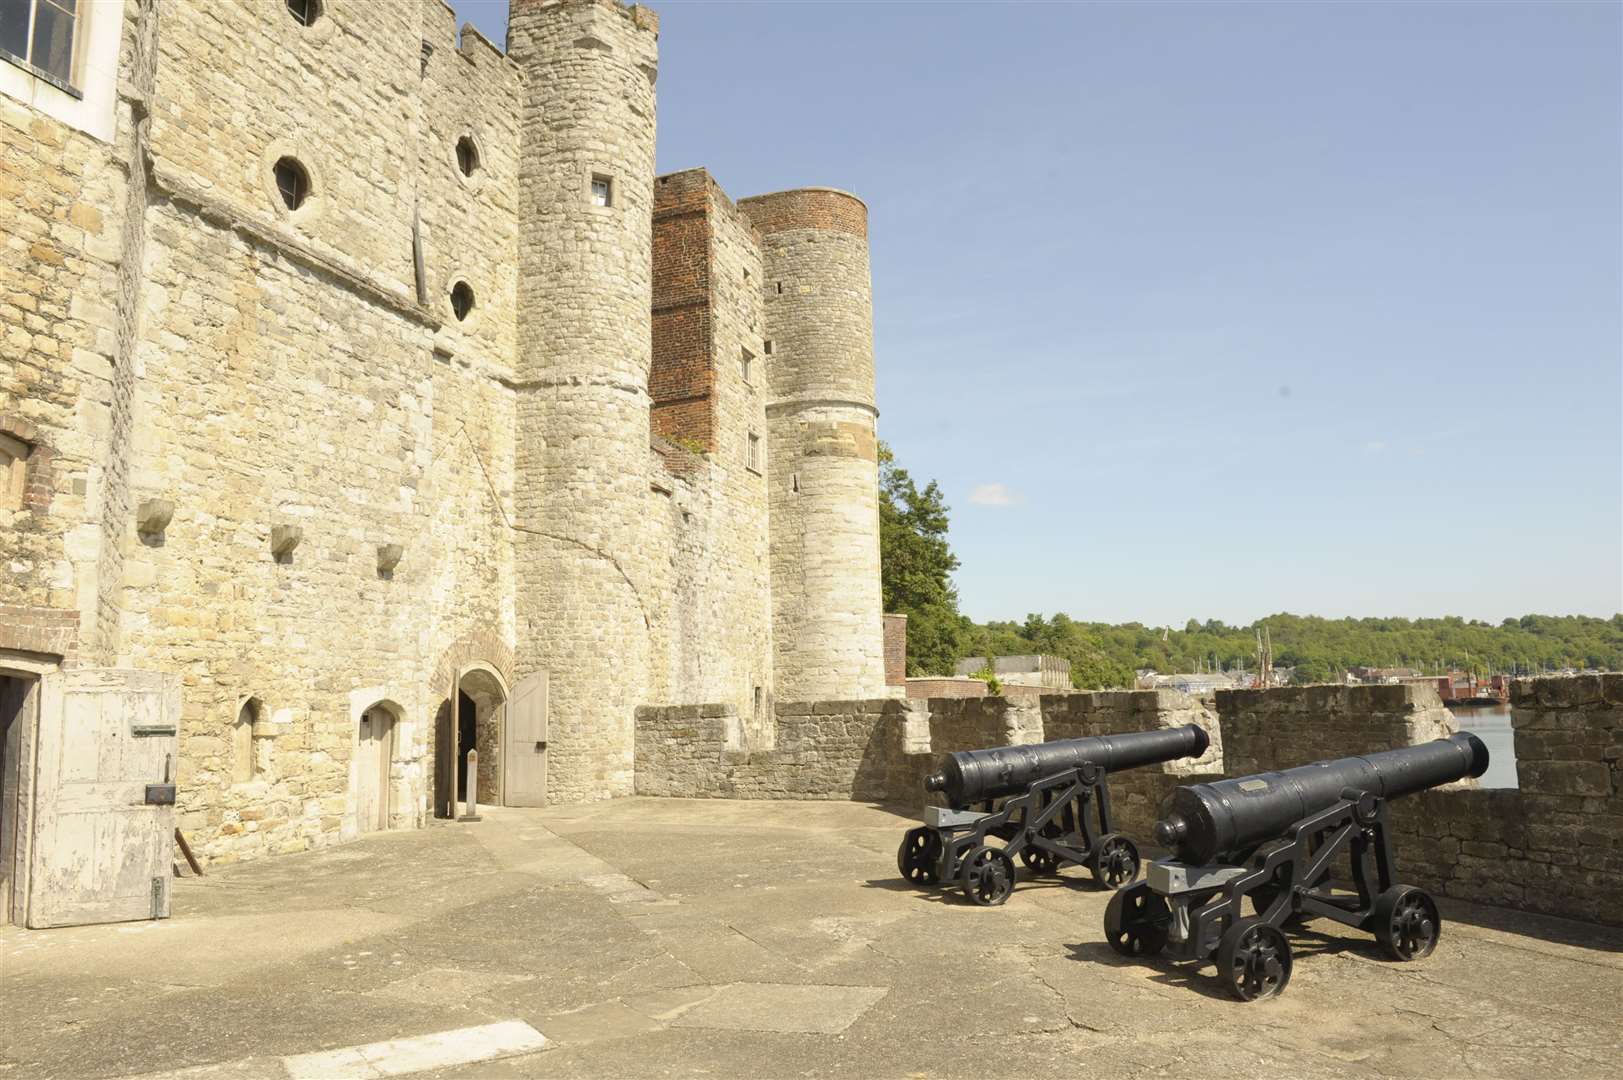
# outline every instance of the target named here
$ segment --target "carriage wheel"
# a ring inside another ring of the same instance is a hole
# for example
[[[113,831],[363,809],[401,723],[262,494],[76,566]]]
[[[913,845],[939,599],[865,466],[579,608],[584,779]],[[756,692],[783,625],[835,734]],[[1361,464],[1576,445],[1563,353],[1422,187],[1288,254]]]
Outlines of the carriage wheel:
[[[1138,851],[1132,842],[1120,834],[1108,834],[1101,838],[1088,862],[1089,868],[1098,883],[1107,889],[1117,889],[1137,878],[1140,863]]]
[[[1105,919],[1106,940],[1117,953],[1130,957],[1147,957],[1159,953],[1168,941],[1171,913],[1165,899],[1149,887],[1148,883],[1140,883],[1116,891],[1108,904]]]
[[[1020,850],[1020,859],[1027,869],[1036,875],[1051,875],[1057,873],[1059,865],[1059,857],[1052,852],[1029,844]]]
[[[1378,897],[1372,913],[1370,927],[1381,947],[1393,960],[1408,961],[1424,958],[1433,952],[1440,936],[1441,920],[1434,899],[1422,889],[1405,886],[1393,886]]]
[[[1238,921],[1225,932],[1218,950],[1218,970],[1231,994],[1242,1001],[1259,1000],[1279,994],[1288,984],[1292,968],[1291,948],[1282,930],[1255,918],[1246,918]]]
[[[1015,873],[1013,862],[1002,849],[981,845],[973,849],[964,859],[960,876],[964,893],[971,902],[979,906],[996,906],[1005,903],[1014,888]]]
[[[899,871],[904,879],[917,885],[934,885],[938,879],[936,867],[941,847],[940,835],[934,830],[926,827],[916,827],[905,834],[899,849],[897,858]]]

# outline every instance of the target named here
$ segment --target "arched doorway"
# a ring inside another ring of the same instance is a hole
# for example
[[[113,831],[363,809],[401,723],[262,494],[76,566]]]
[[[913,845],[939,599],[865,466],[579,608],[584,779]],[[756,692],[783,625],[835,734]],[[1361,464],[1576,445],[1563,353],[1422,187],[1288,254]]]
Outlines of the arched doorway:
[[[507,695],[506,685],[493,668],[476,663],[462,670],[456,679],[455,708],[450,697],[442,700],[435,717],[435,777],[434,816],[444,818],[458,816],[458,803],[466,799],[468,751],[478,749],[477,800],[484,805],[502,805],[504,793],[502,755]]]
[[[364,833],[389,829],[392,811],[392,773],[397,714],[391,705],[380,701],[362,711],[357,729],[355,768],[356,814],[357,832]]]

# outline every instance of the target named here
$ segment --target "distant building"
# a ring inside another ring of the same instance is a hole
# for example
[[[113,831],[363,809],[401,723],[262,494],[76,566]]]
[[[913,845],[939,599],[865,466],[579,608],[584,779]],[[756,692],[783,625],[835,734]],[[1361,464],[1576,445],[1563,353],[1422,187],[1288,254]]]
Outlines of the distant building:
[[[1418,678],[1422,674],[1414,669],[1403,667],[1373,667],[1355,666],[1348,669],[1348,674],[1364,684],[1394,684]]]
[[[1197,695],[1210,694],[1220,689],[1227,689],[1250,685],[1250,677],[1246,676],[1247,682],[1239,683],[1236,676],[1225,673],[1182,673],[1162,675],[1151,672],[1147,678],[1140,678],[1140,685],[1147,689],[1173,689],[1184,693]]]
[[[994,658],[992,671],[1005,684],[1045,687],[1055,689],[1071,689],[1071,665],[1066,659],[1049,655],[1029,654]],[[987,668],[987,659],[983,657],[971,657],[959,660],[954,670],[957,676],[971,676]]]

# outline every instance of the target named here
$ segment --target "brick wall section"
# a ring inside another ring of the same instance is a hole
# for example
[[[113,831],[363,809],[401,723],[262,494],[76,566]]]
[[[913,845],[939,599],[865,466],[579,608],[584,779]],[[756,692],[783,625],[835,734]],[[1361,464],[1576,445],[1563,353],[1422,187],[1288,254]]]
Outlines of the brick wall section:
[[[657,178],[654,189],[652,361],[649,377],[653,433],[708,452],[714,449],[715,427],[712,396],[715,370],[712,353],[712,327],[710,179],[704,170],[696,169]]]
[[[885,680],[886,686],[905,686],[907,679],[906,662],[908,617],[904,614],[885,614],[883,618],[883,651]]]

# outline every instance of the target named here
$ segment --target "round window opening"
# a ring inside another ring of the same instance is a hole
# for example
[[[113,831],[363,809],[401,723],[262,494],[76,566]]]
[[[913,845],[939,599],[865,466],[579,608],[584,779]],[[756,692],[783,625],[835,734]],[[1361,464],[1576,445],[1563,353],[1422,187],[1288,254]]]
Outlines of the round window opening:
[[[455,148],[457,167],[464,177],[472,177],[480,167],[480,161],[477,147],[471,137],[463,136],[457,143]]]
[[[298,210],[309,197],[311,184],[308,173],[298,161],[291,157],[282,157],[275,164],[273,171],[278,193],[286,208],[290,211]]]
[[[458,321],[465,321],[473,310],[475,303],[475,298],[472,288],[464,281],[459,281],[453,287],[450,294],[450,300],[453,313]]]
[[[303,26],[311,26],[320,18],[323,12],[322,0],[286,0],[287,8],[296,22]]]

